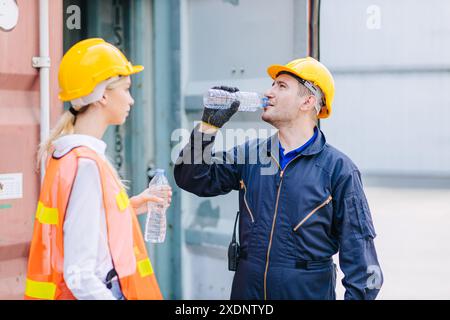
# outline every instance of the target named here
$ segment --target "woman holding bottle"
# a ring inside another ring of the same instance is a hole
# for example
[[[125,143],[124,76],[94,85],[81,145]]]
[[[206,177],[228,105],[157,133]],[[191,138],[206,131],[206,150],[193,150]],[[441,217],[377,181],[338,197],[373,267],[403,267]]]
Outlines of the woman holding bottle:
[[[130,76],[143,70],[143,66],[133,66],[117,48],[101,39],[86,39],[74,45],[64,56],[59,69],[60,100],[72,102],[70,109],[64,112],[47,141],[40,146],[39,161],[46,161],[46,172],[40,194],[30,252],[25,295],[25,299],[163,299],[147,253],[136,214],[146,213],[148,203],[161,203],[170,204],[172,192],[169,186],[156,196],[150,194],[147,189],[137,196],[128,198],[125,185],[105,155],[106,145],[101,139],[109,125],[123,125],[134,102],[129,90],[131,85]]]

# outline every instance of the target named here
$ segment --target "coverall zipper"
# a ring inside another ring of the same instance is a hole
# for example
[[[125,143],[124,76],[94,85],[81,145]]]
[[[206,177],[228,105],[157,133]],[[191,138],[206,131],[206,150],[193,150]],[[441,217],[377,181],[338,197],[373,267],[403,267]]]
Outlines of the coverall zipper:
[[[293,231],[296,232],[300,226],[304,224],[313,214],[323,207],[327,205],[331,202],[332,198],[332,196],[330,195],[325,202],[322,203],[313,210],[299,223],[294,227]]]
[[[270,156],[274,159],[278,166],[281,171],[280,172],[280,183],[278,188],[276,202],[274,215],[273,219],[271,232],[270,236],[269,245],[267,251],[266,260],[266,264],[264,276],[264,300],[267,300],[267,275],[268,271],[270,254],[273,236],[278,209],[279,198],[283,180],[284,173],[290,163],[302,156],[300,155],[299,155],[287,163],[283,170],[281,167],[279,163],[273,155]]]
[[[249,212],[251,219],[252,223],[254,223],[254,217],[251,210],[250,209],[248,204],[247,201],[246,197],[247,193],[247,189],[245,184],[243,180],[241,180],[241,185],[244,190],[244,202],[246,206],[248,212]]]

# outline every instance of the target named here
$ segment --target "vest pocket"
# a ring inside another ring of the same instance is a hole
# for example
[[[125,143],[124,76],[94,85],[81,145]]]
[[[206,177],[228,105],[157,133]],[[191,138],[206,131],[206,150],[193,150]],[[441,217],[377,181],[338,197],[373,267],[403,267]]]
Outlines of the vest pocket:
[[[330,203],[332,199],[332,197],[330,194],[327,198],[327,199],[317,206],[310,212],[299,222],[296,225],[293,229],[294,233],[295,232],[310,218],[319,210]]]

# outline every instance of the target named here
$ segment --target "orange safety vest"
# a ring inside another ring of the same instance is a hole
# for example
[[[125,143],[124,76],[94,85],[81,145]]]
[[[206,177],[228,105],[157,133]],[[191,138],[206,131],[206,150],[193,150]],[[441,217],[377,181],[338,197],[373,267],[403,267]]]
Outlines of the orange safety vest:
[[[31,243],[26,284],[25,299],[44,299],[48,300],[65,299],[75,299],[65,282],[70,281],[79,281],[80,274],[73,270],[73,275],[64,280],[64,258],[63,225],[71,191],[76,175],[79,157],[93,160],[97,165],[100,173],[107,228],[108,242],[114,268],[117,272],[122,293],[127,300],[156,299],[163,299],[148,256],[138,221],[133,208],[130,205],[126,191],[121,187],[107,163],[92,150],[86,147],[77,147],[59,159],[52,157],[48,163],[37,208],[33,237]]]

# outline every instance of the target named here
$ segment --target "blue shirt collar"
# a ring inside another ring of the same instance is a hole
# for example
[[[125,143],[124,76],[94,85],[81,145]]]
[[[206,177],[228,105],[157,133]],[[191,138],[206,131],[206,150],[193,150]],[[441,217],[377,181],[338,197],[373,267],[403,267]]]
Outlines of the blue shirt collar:
[[[296,157],[309,146],[314,143],[318,135],[318,131],[319,131],[317,127],[315,127],[313,136],[304,144],[301,146],[285,154],[284,153],[284,149],[281,144],[281,142],[278,142],[279,150],[279,158],[282,169],[292,160]]]
[[[291,151],[286,154],[284,154],[284,150],[285,150],[282,146],[280,141],[279,140],[279,145],[280,157],[289,155],[294,154],[296,155],[300,153],[304,150],[310,145],[314,142],[318,135],[318,129],[319,128],[315,127],[313,136],[304,144],[301,146]]]

